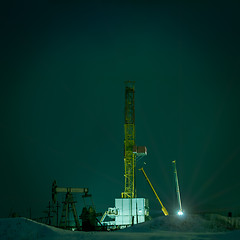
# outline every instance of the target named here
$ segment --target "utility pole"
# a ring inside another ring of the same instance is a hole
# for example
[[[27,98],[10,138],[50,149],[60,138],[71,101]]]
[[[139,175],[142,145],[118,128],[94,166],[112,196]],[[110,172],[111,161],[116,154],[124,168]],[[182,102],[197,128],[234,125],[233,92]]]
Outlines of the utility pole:
[[[59,210],[60,206],[58,200],[57,202],[57,206],[56,204],[57,211],[56,212],[57,216],[57,220],[56,225],[58,228],[59,216]]]

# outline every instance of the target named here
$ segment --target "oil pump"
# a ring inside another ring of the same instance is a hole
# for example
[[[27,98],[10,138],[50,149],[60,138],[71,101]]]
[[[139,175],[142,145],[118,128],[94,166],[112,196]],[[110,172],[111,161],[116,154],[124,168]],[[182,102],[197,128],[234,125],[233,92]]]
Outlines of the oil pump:
[[[67,187],[69,188],[62,187],[58,187],[56,183],[56,181],[54,181],[52,185],[52,200],[54,205],[56,203],[56,199],[57,193],[66,193],[65,200],[63,203],[62,213],[60,222],[59,227],[65,229],[72,228],[72,225],[71,227],[69,221],[69,217],[70,213],[72,213],[74,218],[75,224],[75,226],[73,226],[77,229],[80,229],[80,225],[79,220],[77,214],[76,207],[75,205],[76,201],[74,201],[73,194],[71,193],[82,193],[86,195],[87,195],[88,191],[88,188],[75,188]]]

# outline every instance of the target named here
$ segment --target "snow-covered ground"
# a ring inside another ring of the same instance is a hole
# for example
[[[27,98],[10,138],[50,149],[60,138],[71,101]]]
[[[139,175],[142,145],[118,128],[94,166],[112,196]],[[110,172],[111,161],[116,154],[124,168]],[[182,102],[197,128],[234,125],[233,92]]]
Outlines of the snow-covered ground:
[[[59,229],[49,226],[24,218],[10,218],[0,219],[0,240],[16,240],[20,239],[25,240],[76,240],[107,240],[105,239],[114,240],[144,240],[152,239],[151,240],[163,239],[174,240],[180,239],[189,240],[208,240],[212,239],[219,240],[240,240],[240,230],[233,230],[236,229],[240,229],[239,223],[239,219],[230,219],[217,215],[211,215],[203,217],[196,215],[191,215],[180,218],[176,216],[160,217],[154,219],[148,222],[136,225],[123,230],[111,232],[75,232]]]

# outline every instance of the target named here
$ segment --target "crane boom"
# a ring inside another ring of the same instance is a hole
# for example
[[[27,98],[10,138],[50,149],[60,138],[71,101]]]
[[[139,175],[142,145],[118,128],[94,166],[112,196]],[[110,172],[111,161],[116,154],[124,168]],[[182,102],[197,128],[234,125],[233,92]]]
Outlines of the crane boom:
[[[152,185],[143,168],[140,168],[142,169],[138,169],[142,171],[145,177],[154,193],[158,200],[162,208],[162,210],[165,216],[169,215],[167,210],[166,209],[163,205],[155,190]]]

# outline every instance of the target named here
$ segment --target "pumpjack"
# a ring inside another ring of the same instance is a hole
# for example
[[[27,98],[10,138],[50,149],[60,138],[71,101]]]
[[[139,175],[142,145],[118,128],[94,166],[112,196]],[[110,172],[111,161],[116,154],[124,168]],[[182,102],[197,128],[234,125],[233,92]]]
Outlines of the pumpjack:
[[[65,200],[63,202],[62,213],[60,221],[59,227],[65,229],[70,229],[74,228],[78,230],[80,230],[80,225],[79,220],[77,214],[76,206],[75,205],[76,201],[75,201],[72,193],[80,193],[85,195],[86,197],[88,194],[88,188],[69,188],[71,187],[65,188],[61,187],[57,187],[56,181],[54,181],[52,185],[52,200],[54,205],[56,203],[56,199],[57,193],[66,193],[65,198]],[[74,218],[75,225],[72,225],[70,219],[70,218],[71,212]]]

